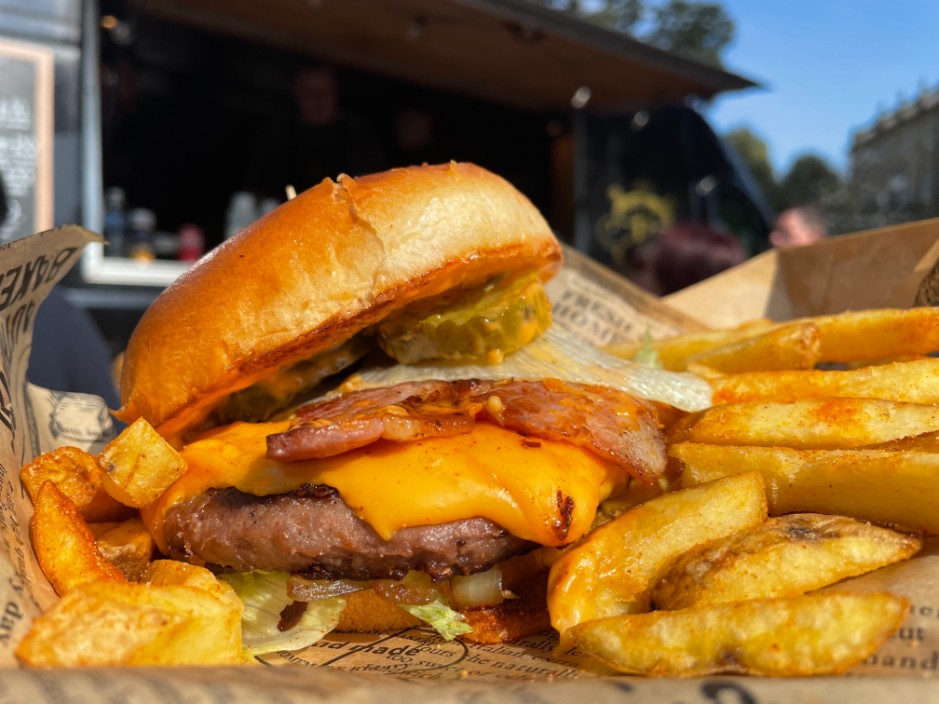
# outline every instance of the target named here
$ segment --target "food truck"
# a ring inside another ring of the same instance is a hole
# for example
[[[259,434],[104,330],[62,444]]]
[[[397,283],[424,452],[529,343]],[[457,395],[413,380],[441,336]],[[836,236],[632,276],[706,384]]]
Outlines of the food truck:
[[[35,218],[3,233],[8,239],[57,224],[78,223],[108,236],[108,245],[90,244],[79,267],[67,280],[69,298],[91,311],[116,349],[120,348],[144,308],[201,253],[285,198],[287,186],[305,188],[313,183],[284,184],[276,193],[255,188],[259,164],[271,166],[260,135],[293,118],[296,72],[305,68],[329,67],[340,112],[367,138],[356,137],[356,145],[380,144],[379,157],[355,163],[381,167],[450,160],[473,161],[504,175],[538,206],[562,240],[627,275],[629,253],[675,221],[696,220],[732,230],[751,255],[765,248],[771,215],[746,172],[706,122],[699,107],[718,94],[757,87],[750,79],[646,45],[616,32],[522,0],[278,1],[264,4],[205,0],[74,0],[65,3],[41,0],[15,10],[0,10],[0,38],[10,51],[28,49],[46,57],[46,79],[28,87],[39,95],[37,120],[55,149],[45,149],[34,172],[54,187],[40,189],[55,196],[30,204]],[[112,211],[120,211],[117,236]]]

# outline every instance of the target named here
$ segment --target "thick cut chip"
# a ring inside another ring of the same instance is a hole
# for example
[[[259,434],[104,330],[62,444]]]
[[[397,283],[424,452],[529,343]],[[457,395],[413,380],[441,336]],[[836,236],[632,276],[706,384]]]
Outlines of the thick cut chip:
[[[581,624],[572,629],[572,636],[581,649],[619,671],[650,676],[696,676],[720,673],[787,677],[839,674],[862,662],[903,623],[910,606],[908,599],[883,592],[860,594],[820,592],[796,597],[753,600],[671,611],[661,611],[601,619]]]
[[[812,369],[819,360],[820,341],[818,328],[812,322],[805,322],[782,325],[745,339],[693,355],[684,360],[684,368],[693,371],[699,368],[725,373],[737,373],[757,371]]]
[[[119,434],[100,454],[99,463],[103,470],[103,486],[108,493],[123,504],[138,508],[150,504],[181,476],[187,469],[186,461],[143,419],[138,419]]]
[[[51,481],[78,506],[86,520],[92,522],[122,519],[129,510],[109,496],[102,488],[102,473],[96,457],[76,447],[67,446],[42,454],[21,468],[20,475],[24,486],[34,502],[44,481]]]
[[[651,592],[661,574],[678,556],[696,546],[759,524],[767,517],[766,497],[760,475],[751,472],[703,486],[662,495],[626,512],[597,529],[582,542],[564,553],[552,566],[549,576],[548,604],[552,624],[562,636],[562,647],[567,629],[581,622],[603,617],[649,610]]]
[[[73,501],[63,494],[53,482],[47,481],[41,487],[36,498],[30,528],[33,547],[41,569],[58,594],[62,595],[79,585],[90,582],[124,582],[125,578],[121,570],[106,558],[97,547],[94,537]]]
[[[767,321],[755,321],[734,329],[697,331],[646,343],[623,343],[609,346],[605,348],[607,352],[621,358],[630,359],[647,346],[656,352],[659,362],[665,370],[684,371],[687,367],[688,358],[698,355],[702,355],[716,349],[750,339],[777,326]]]
[[[687,416],[676,423],[670,434],[671,442],[686,441],[725,445],[783,446],[799,449],[824,449],[855,448],[939,430],[939,406],[874,399],[837,397],[805,400],[791,403],[757,402],[733,403],[717,406],[698,414]]]
[[[709,355],[719,356],[748,345],[749,341],[759,336],[769,336],[786,327],[794,330],[803,325],[813,325],[817,331],[817,361],[822,362],[852,362],[886,360],[915,356],[924,356],[939,351],[939,307],[918,307],[909,309],[872,309],[798,319],[781,323],[772,323],[762,320],[738,328],[688,333],[650,343],[664,367],[673,370],[684,370]],[[629,359],[643,347],[638,344],[622,344],[608,347],[608,352]],[[764,369],[783,369],[777,365],[781,360],[770,351]]]
[[[658,609],[675,609],[760,598],[796,596],[910,557],[922,547],[920,538],[845,517],[816,514],[790,514],[769,519],[758,527],[692,550],[679,558],[666,572],[654,590],[652,600]]]
[[[200,589],[211,594],[221,601],[228,603],[240,610],[243,604],[229,583],[218,579],[211,571],[203,567],[173,560],[155,560],[148,566],[145,576],[145,580],[148,584],[156,586],[186,586]]]
[[[36,620],[16,650],[17,657],[26,665],[43,667],[76,666],[167,665],[234,664],[244,662],[241,640],[241,609],[201,589],[189,586],[155,586],[132,583],[89,583],[71,590],[48,612]]]
[[[42,454],[21,468],[20,475],[24,486],[35,503],[40,489],[47,480],[53,482],[63,494],[69,498],[80,508],[91,502],[100,484],[100,470],[96,457],[76,447],[67,446]]]
[[[155,549],[155,542],[139,515],[117,524],[96,536],[96,542],[99,550],[105,557],[121,569],[127,579],[131,581],[143,581]]]
[[[924,404],[939,404],[939,358],[927,358],[865,367],[849,370],[805,370],[754,372],[730,375],[709,379],[713,392],[713,405],[749,401],[789,402],[812,398],[842,397],[855,398],[874,398]]]
[[[882,447],[845,450],[800,450],[778,447],[728,446],[686,442],[671,445],[668,453],[682,463],[682,484],[687,487],[707,483],[719,478],[757,469],[764,478],[771,515],[810,512],[848,516],[881,524],[895,525],[917,532],[939,535],[939,515],[934,497],[939,496],[939,440],[934,436],[924,436],[915,443],[903,441]]]
[[[847,362],[869,360],[884,360],[900,357],[926,355],[939,351],[939,308],[929,307],[918,307],[906,309],[874,309],[854,311],[810,318],[819,328],[821,345],[820,357],[823,362]]]

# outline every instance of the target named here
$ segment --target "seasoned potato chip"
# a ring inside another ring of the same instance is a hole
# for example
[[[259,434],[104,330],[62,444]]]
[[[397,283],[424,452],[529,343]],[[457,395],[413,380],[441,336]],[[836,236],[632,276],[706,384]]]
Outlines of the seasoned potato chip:
[[[579,647],[619,671],[631,674],[686,677],[720,673],[789,677],[839,674],[862,662],[902,624],[909,611],[909,599],[882,592],[859,594],[819,592],[796,597],[752,600],[677,610],[618,616],[583,623],[572,628],[571,634]]]
[[[96,540],[111,530],[122,524],[122,521],[109,521],[105,522],[88,522],[87,524],[89,529]]]
[[[157,586],[184,586],[195,587],[207,592],[224,602],[229,602],[238,609],[242,609],[242,603],[229,583],[218,579],[211,571],[203,567],[172,560],[155,560],[148,566],[145,576],[145,581],[149,584]]]
[[[808,320],[804,322],[775,326],[768,330],[744,339],[689,356],[684,361],[684,368],[691,371],[701,368],[724,373],[800,369],[812,369],[819,360],[820,339],[818,327]]]
[[[111,497],[101,488],[102,480],[102,473],[96,457],[76,447],[67,446],[42,454],[21,468],[20,475],[24,486],[34,502],[43,483],[49,481],[55,483],[63,494],[69,497],[81,511],[83,516],[90,522],[117,520],[126,516],[129,510]]]
[[[920,538],[844,517],[815,514],[790,514],[769,519],[760,526],[694,549],[683,555],[666,571],[653,592],[652,599],[658,609],[674,609],[759,598],[796,596],[910,557],[922,547]]]
[[[20,475],[24,486],[34,503],[41,487],[47,480],[53,482],[63,494],[70,499],[80,508],[91,502],[100,484],[100,470],[96,457],[78,448],[67,446],[40,455],[20,469]]]
[[[734,329],[697,331],[653,341],[649,344],[657,354],[659,361],[663,368],[675,371],[684,371],[687,367],[687,359],[696,355],[700,355],[721,347],[732,345],[759,335],[777,326],[767,321],[755,321],[746,325]],[[606,347],[606,352],[622,358],[629,359],[636,355],[647,343],[622,343]]]
[[[188,586],[155,586],[132,583],[88,583],[70,590],[52,609],[36,620],[15,653],[24,664],[38,667],[233,664],[245,662],[241,640],[241,609],[201,589]]]
[[[137,513],[135,509],[122,503],[106,492],[103,483],[103,471],[102,474],[102,484],[98,489],[90,503],[80,509],[83,516],[88,522],[119,522],[133,517]]]
[[[907,309],[879,309],[852,311],[792,320],[780,323],[759,320],[737,328],[691,332],[652,342],[651,346],[657,353],[664,368],[682,372],[694,363],[717,368],[703,362],[709,355],[734,357],[738,350],[760,336],[765,336],[764,341],[756,343],[757,348],[767,343],[776,332],[789,328],[790,333],[782,333],[781,340],[804,325],[813,326],[816,330],[817,344],[815,348],[818,362],[851,362],[893,359],[928,355],[939,350],[939,309],[932,307],[918,307]],[[804,366],[784,367],[772,346],[765,346],[766,365],[759,369],[798,369]],[[643,345],[628,343],[607,347],[609,353],[630,359]],[[797,355],[797,349],[805,342],[796,337],[790,338],[795,350],[782,353]],[[745,354],[742,358],[759,364],[758,355]],[[724,367],[729,371],[736,371],[731,367]],[[745,371],[745,365],[736,370]]]
[[[103,555],[121,569],[127,579],[131,581],[143,581],[154,552],[155,544],[153,538],[140,517],[135,517],[114,525],[111,529],[96,535],[96,544]]]
[[[831,315],[818,316],[808,319],[818,326],[820,334],[820,360],[827,362],[847,362],[865,360],[882,360],[900,357],[927,355],[939,351],[939,308],[927,307],[917,307],[906,309],[875,309],[852,311]]]
[[[585,540],[568,550],[552,565],[549,576],[549,609],[552,625],[564,636],[567,630],[578,623],[607,616],[648,610],[651,591],[663,570],[678,556],[697,545],[726,536],[764,521],[767,514],[766,496],[760,476],[752,472],[734,476],[732,481],[720,481],[704,486],[662,495],[638,506],[592,532]]]
[[[713,405],[748,401],[761,401],[790,402],[804,399],[829,397],[874,398],[924,404],[939,404],[939,357],[910,361],[870,366],[849,370],[805,370],[756,372],[728,375],[708,380],[713,388]]]
[[[724,404],[684,418],[676,423],[670,435],[670,442],[686,441],[724,445],[750,445],[791,447],[798,449],[824,449],[855,448],[939,430],[939,406],[874,399],[837,397],[804,400],[791,403],[751,402]]]
[[[684,486],[694,486],[756,468],[764,477],[771,516],[803,511],[848,516],[877,523],[900,526],[916,532],[939,534],[939,514],[935,506],[935,497],[939,495],[939,442],[934,438],[915,447],[901,445],[847,450],[800,450],[778,447],[728,446],[686,442],[670,445],[668,453],[682,463],[682,482]]]
[[[135,421],[121,432],[100,454],[99,463],[104,471],[103,484],[106,491],[116,499],[127,506],[140,507],[150,504],[186,471],[186,464],[182,457],[142,418]]]
[[[53,482],[47,480],[41,487],[36,497],[30,528],[33,547],[41,569],[58,594],[62,595],[79,585],[90,582],[125,582],[124,574],[100,552],[92,534],[73,501],[63,494]]]

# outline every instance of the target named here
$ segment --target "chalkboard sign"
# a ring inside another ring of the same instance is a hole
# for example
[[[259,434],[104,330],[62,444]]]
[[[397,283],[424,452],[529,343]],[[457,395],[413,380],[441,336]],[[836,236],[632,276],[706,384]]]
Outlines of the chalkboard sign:
[[[6,216],[0,224],[0,244],[51,228],[53,224],[53,214],[54,64],[52,50],[38,45],[0,38],[0,173],[6,204]]]

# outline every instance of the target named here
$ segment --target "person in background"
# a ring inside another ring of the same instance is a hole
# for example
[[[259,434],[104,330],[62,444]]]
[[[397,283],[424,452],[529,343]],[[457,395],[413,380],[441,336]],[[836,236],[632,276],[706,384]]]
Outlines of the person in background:
[[[395,111],[393,118],[393,150],[395,165],[402,166],[426,163],[430,164],[447,162],[448,156],[442,152],[437,136],[438,130],[437,121],[433,113],[424,108],[412,106],[404,106]]]
[[[747,258],[741,242],[728,233],[717,231],[699,222],[680,222],[663,231],[655,244],[642,278],[639,283],[652,293],[662,296],[678,291],[706,279],[743,262]]]
[[[290,185],[299,192],[315,185],[327,177],[334,178],[343,172],[355,176],[383,170],[388,167],[386,151],[377,134],[364,119],[341,109],[338,78],[335,70],[326,64],[302,67],[296,74],[290,87],[295,113],[288,119],[279,119],[265,126],[257,136],[245,179],[245,189],[258,195],[283,199],[286,185]]]
[[[828,230],[824,217],[819,209],[811,205],[803,205],[786,209],[777,217],[772,231],[769,237],[771,244],[778,249],[782,249],[808,245],[822,240],[827,236]]]
[[[60,287],[55,286],[40,306],[35,319],[32,344],[27,374],[30,383],[52,390],[95,394],[103,398],[109,408],[118,408],[120,404],[115,382],[111,374],[110,353],[100,331],[88,312],[69,302]],[[6,191],[0,176],[0,227],[5,220],[8,210]]]
[[[115,382],[111,372],[110,352],[94,320],[87,311],[68,300],[60,286],[55,286],[39,308],[34,325],[33,339],[27,376],[30,383],[52,390],[93,394],[102,398],[110,409],[120,408],[120,403]]]

